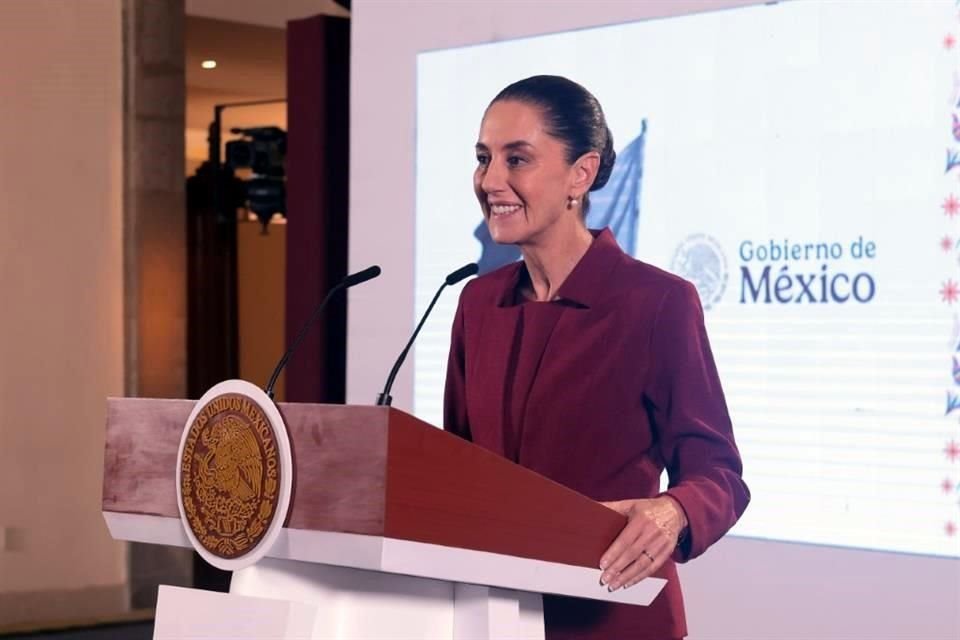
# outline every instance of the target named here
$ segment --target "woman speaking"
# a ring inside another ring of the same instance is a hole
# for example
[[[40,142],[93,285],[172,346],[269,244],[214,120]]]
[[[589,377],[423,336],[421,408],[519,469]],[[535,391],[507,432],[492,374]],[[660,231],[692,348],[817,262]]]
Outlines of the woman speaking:
[[[470,282],[462,292],[454,322],[445,393],[444,428],[596,500],[627,516],[627,524],[600,559],[602,589],[628,588],[649,575],[668,579],[665,589],[648,608],[545,595],[544,616],[547,640],[601,638],[677,639],[686,636],[683,602],[675,564],[696,557],[728,531],[747,507],[749,492],[741,476],[742,466],[706,332],[697,291],[689,282],[625,255],[609,230],[589,230],[585,224],[590,192],[605,185],[615,162],[612,137],[597,99],[580,85],[558,76],[534,76],[509,85],[494,98],[483,115],[476,149],[475,192],[493,241],[518,246],[523,259]],[[661,493],[659,483],[666,468],[670,487]]]

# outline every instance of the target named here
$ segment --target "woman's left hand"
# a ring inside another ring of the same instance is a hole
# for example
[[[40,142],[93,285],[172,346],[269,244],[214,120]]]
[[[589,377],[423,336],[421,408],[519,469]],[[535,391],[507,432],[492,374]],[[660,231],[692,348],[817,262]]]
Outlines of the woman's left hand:
[[[600,567],[603,571],[600,581],[611,591],[632,586],[654,573],[669,558],[676,547],[680,533],[688,525],[683,509],[673,499],[664,495],[653,499],[635,499],[600,503],[628,517],[628,523],[601,558]]]

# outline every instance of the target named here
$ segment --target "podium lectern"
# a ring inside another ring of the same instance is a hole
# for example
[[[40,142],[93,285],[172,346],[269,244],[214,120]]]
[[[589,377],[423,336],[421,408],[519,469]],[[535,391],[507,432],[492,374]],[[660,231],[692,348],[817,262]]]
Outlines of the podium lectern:
[[[234,573],[229,594],[161,586],[154,638],[544,638],[541,594],[558,594],[645,606],[651,602],[666,581],[652,577],[629,589],[611,593],[599,584],[598,559],[626,522],[623,516],[540,475],[390,407],[281,403],[278,407],[286,426],[293,455],[293,490],[283,528],[260,562]],[[181,434],[195,404],[194,400],[110,399],[108,403],[102,509],[110,533],[118,540],[191,547],[180,517],[175,479]]]

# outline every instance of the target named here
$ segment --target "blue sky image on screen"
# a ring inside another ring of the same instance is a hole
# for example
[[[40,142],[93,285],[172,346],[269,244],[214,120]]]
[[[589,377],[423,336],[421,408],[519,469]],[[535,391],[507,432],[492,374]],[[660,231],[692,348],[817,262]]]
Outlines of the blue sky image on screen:
[[[639,259],[681,275],[696,284],[754,499],[734,535],[960,558],[960,124],[960,45],[945,37],[958,18],[954,1],[916,3],[792,2],[626,24],[419,54],[417,94],[416,313],[421,313],[446,272],[475,259],[484,271],[518,258],[517,249],[490,243],[472,189],[473,149],[485,105],[504,85],[532,74],[553,73],[568,76],[590,89],[602,103],[620,156],[610,183],[594,196],[589,225],[612,227],[622,247]],[[440,425],[447,349],[458,289],[444,294],[415,349],[415,413]]]

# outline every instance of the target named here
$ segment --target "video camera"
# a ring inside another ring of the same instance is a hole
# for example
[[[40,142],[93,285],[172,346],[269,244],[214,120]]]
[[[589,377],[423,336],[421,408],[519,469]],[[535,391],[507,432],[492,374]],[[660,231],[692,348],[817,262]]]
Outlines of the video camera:
[[[253,174],[252,178],[244,182],[248,209],[256,214],[265,227],[274,213],[286,215],[285,164],[287,133],[276,126],[248,128],[232,128],[230,132],[244,137],[226,143],[226,165],[232,169],[250,168]]]

